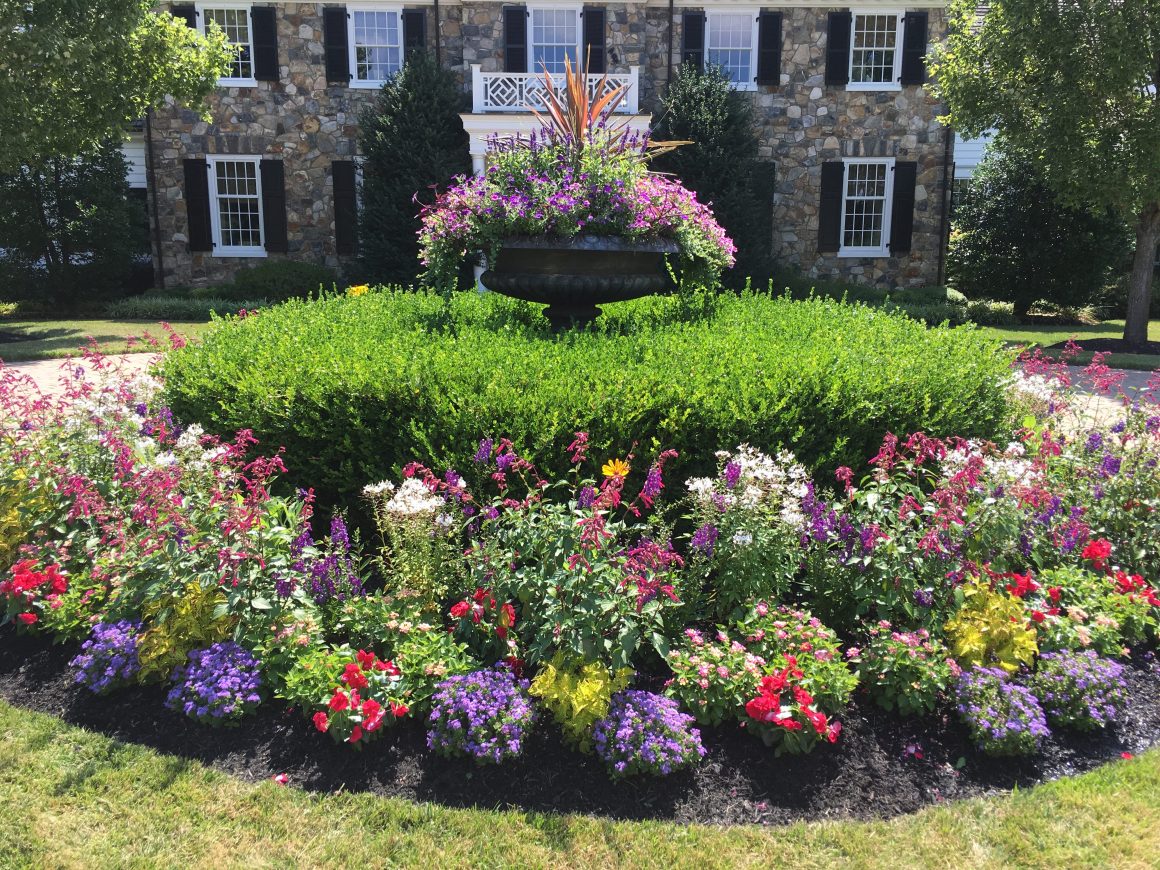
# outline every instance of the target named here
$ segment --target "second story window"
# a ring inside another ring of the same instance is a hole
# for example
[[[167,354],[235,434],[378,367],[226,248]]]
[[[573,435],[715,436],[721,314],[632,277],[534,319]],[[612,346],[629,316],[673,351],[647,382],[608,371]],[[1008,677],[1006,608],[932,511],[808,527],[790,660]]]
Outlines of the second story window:
[[[403,57],[403,41],[400,11],[395,9],[349,7],[349,16],[351,87],[377,87],[401,69]]]
[[[230,65],[229,72],[218,81],[222,84],[255,84],[252,56],[252,38],[249,5],[233,4],[209,5],[199,6],[200,20],[203,31],[212,23],[218,24],[229,42],[238,49]]]
[[[710,10],[706,17],[705,61],[707,65],[719,67],[738,90],[753,89],[755,80],[754,63],[754,49],[757,44],[757,10],[749,10],[722,12]]]
[[[853,13],[852,20],[849,83],[850,89],[885,89],[897,87],[900,77],[902,30],[902,12],[878,13]]]
[[[576,7],[531,7],[529,18],[529,40],[531,48],[531,71],[538,73],[545,69],[554,76],[564,74],[566,57],[576,67],[579,59],[580,27],[579,29],[580,9]]]

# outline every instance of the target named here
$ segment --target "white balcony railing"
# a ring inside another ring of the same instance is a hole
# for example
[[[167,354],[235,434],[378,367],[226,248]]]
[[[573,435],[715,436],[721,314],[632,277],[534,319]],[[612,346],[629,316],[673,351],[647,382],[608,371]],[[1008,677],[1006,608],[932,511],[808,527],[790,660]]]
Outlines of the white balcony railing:
[[[543,95],[547,88],[543,74],[532,73],[483,72],[480,65],[472,65],[473,113],[512,112],[525,112],[544,109]],[[611,73],[607,75],[606,90],[622,85],[627,86],[627,93],[617,108],[617,113],[638,114],[639,100],[639,67],[633,65],[628,73]],[[601,74],[589,74],[587,78],[590,95],[595,98],[601,82],[606,77]],[[563,90],[563,75],[553,76],[553,82],[558,94]]]

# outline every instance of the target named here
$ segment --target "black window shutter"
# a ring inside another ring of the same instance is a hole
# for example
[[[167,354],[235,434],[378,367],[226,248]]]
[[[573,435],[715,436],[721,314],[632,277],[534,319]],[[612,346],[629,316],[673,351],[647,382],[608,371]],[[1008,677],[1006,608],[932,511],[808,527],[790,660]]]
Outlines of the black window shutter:
[[[183,19],[190,28],[197,28],[197,12],[195,6],[191,5],[176,5],[171,8],[171,14],[176,18]]]
[[[207,164],[205,158],[199,159],[187,159],[183,161],[186,206],[188,225],[188,240],[189,250],[193,252],[203,252],[212,251],[213,247],[210,216],[210,206]]]
[[[508,6],[503,8],[504,58],[504,72],[528,72],[527,29],[527,9],[523,6]]]
[[[911,11],[906,13],[904,20],[904,30],[900,80],[902,85],[920,85],[926,83],[926,71],[925,56],[927,51],[928,31],[928,11]]]
[[[421,52],[426,50],[426,32],[427,16],[425,10],[407,10],[402,12],[402,21],[404,53],[409,55],[417,51]]]
[[[782,13],[762,11],[758,19],[758,50],[756,82],[760,85],[780,86],[782,38]]]
[[[328,82],[345,84],[349,84],[351,76],[349,65],[349,52],[347,30],[347,13],[345,7],[325,6],[323,10],[323,24],[326,76]]]
[[[280,77],[279,73],[278,54],[276,8],[255,6],[250,11],[252,30],[251,36],[253,47],[253,67],[255,80],[278,81]]]
[[[332,176],[334,191],[334,215],[336,252],[341,255],[353,254],[357,253],[357,199],[355,162],[350,160],[337,160],[332,162]]]
[[[825,83],[832,86],[843,86],[849,83],[849,72],[850,62],[852,14],[849,10],[835,12],[830,12],[828,18],[828,26]]]
[[[592,7],[584,7],[583,12],[583,54],[581,60],[587,63],[587,72],[598,74],[606,73],[606,14],[604,8]]]
[[[820,204],[818,225],[819,227],[818,252],[839,252],[841,242],[843,186],[845,175],[844,164],[840,161],[829,161],[822,164]]]
[[[895,163],[894,173],[890,244],[889,248],[892,255],[905,254],[911,250],[912,244],[915,202],[915,192],[917,176],[917,163],[912,161]]]
[[[690,64],[699,70],[704,67],[705,25],[706,20],[704,12],[689,12],[682,15],[682,63]]]
[[[288,252],[288,241],[284,168],[281,160],[260,160],[260,172],[262,187],[262,211],[266,250],[270,252],[284,253]]]

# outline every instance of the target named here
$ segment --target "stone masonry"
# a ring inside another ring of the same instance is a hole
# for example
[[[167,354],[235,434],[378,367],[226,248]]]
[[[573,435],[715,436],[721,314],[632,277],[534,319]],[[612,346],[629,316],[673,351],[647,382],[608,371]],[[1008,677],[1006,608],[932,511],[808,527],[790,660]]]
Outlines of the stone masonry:
[[[781,87],[764,86],[745,95],[754,102],[763,158],[770,160],[775,176],[773,251],[784,264],[796,266],[811,276],[896,285],[927,285],[936,282],[941,244],[946,130],[936,120],[942,109],[921,86],[886,92],[854,91],[824,85],[828,7],[780,7],[783,14]],[[285,168],[289,253],[268,255],[343,266],[335,251],[331,161],[356,155],[358,114],[374,101],[375,91],[326,84],[321,3],[278,3],[278,45],[281,80],[250,87],[221,87],[211,100],[208,121],[182,106],[168,105],[154,113],[152,145],[159,202],[161,257],[167,286],[214,283],[260,261],[189,253],[181,160],[211,154],[237,154],[281,158]],[[816,252],[822,162],[868,155],[918,161],[913,248],[901,257],[850,258]],[[641,112],[655,111],[668,74],[669,17],[667,4],[606,4],[608,70],[616,73],[640,66]],[[484,72],[503,70],[502,3],[486,0],[467,3],[441,3],[438,23],[441,59],[462,84],[465,111],[470,111],[471,64],[480,64]],[[681,62],[681,14],[690,8],[678,6],[672,26],[672,66]],[[930,41],[941,39],[947,25],[944,10],[929,8]],[[407,4],[403,7],[427,9],[428,48],[433,48],[436,23],[432,7]]]

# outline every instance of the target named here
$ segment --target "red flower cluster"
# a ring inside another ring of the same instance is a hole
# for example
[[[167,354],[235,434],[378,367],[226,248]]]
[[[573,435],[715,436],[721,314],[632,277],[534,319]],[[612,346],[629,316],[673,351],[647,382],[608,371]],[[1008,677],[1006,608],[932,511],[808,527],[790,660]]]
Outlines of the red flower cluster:
[[[788,655],[786,668],[763,677],[759,683],[757,696],[745,704],[746,714],[755,721],[770,724],[791,732],[801,732],[807,723],[811,726],[818,737],[835,744],[841,731],[841,723],[830,723],[825,713],[817,709],[812,695],[796,683],[804,675],[796,666],[796,659]],[[787,689],[792,697],[792,701],[784,697]]]
[[[380,660],[373,652],[359,650],[356,655],[357,661],[346,664],[340,679],[347,688],[337,687],[327,704],[327,710],[316,712],[311,719],[319,732],[327,732],[340,717],[352,725],[347,741],[356,745],[368,734],[378,731],[384,723],[388,710],[395,721],[409,713],[409,707],[389,699],[385,708],[382,702],[372,697],[363,698],[360,692],[377,688],[370,685],[373,678],[379,675],[399,677],[402,671],[391,661]],[[341,732],[336,738],[341,740]]]
[[[514,607],[510,602],[506,602],[497,609],[495,599],[490,589],[481,587],[476,589],[471,598],[462,600],[451,607],[449,616],[460,620],[470,618],[473,624],[491,626],[493,613],[494,615],[494,631],[501,640],[506,640],[509,632],[516,625],[517,619]]]
[[[1160,608],[1160,594],[1144,580],[1142,576],[1137,574],[1128,574],[1121,570],[1117,570],[1111,576],[1112,581],[1115,585],[1117,592],[1127,595],[1133,600],[1137,597],[1142,597],[1151,606]]]
[[[68,590],[68,581],[57,565],[50,565],[42,571],[37,570],[37,563],[32,560],[22,560],[11,567],[11,579],[0,581],[0,595],[7,596],[18,611],[16,618],[24,625],[33,625],[40,619],[33,607],[39,600],[54,608],[60,606],[60,597]]]
[[[1090,541],[1084,548],[1081,554],[1082,558],[1091,561],[1094,567],[1098,570],[1104,570],[1107,560],[1111,556],[1112,548],[1110,542],[1101,538]]]

